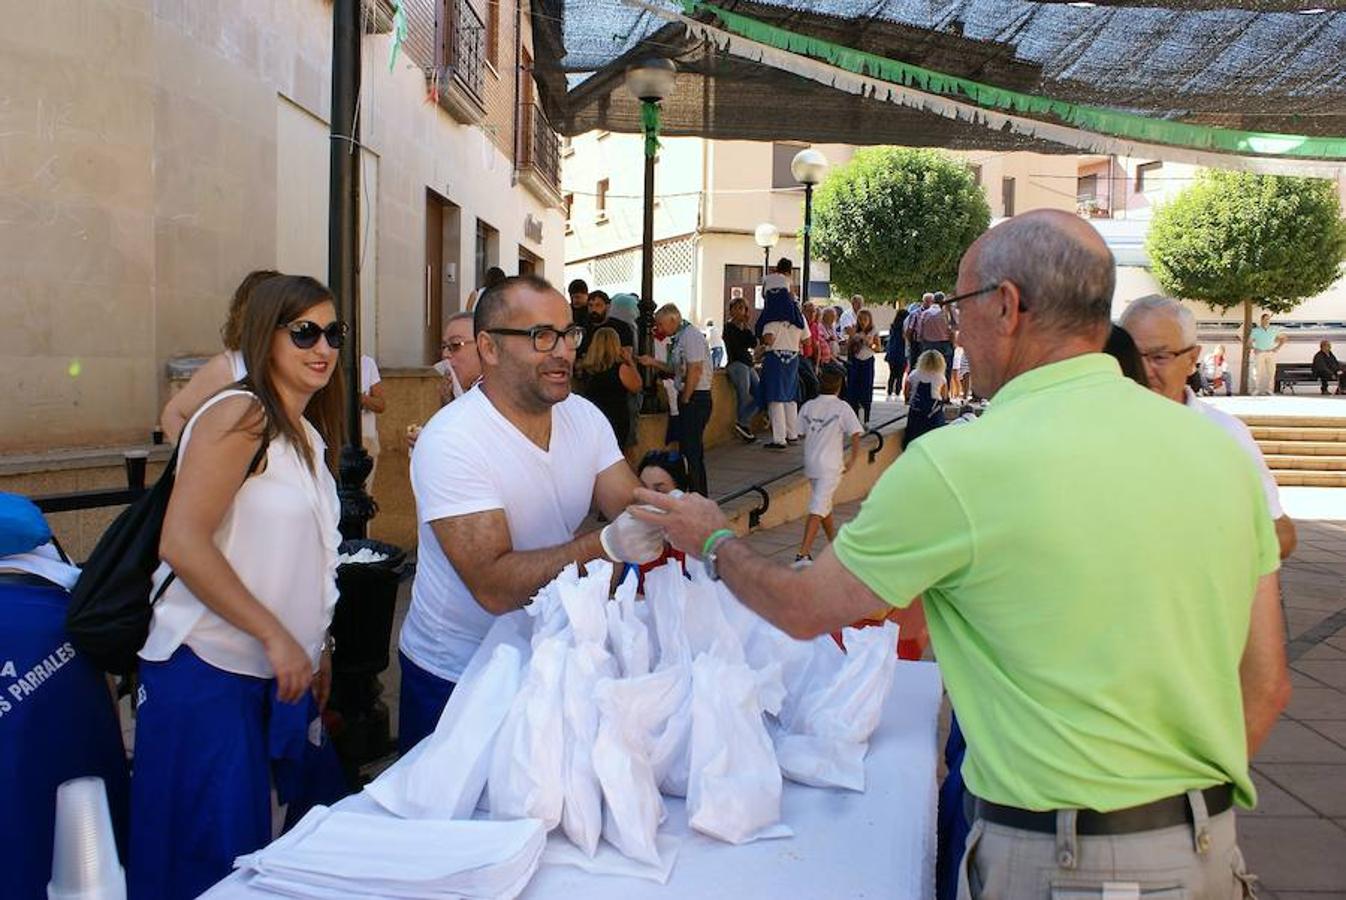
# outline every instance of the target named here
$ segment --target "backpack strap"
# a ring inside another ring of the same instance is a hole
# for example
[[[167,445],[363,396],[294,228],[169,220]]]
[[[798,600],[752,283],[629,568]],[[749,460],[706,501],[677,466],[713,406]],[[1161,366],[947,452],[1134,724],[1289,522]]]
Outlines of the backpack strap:
[[[189,430],[196,420],[207,408],[225,397],[239,395],[256,396],[252,392],[244,390],[225,390],[209,399],[192,417],[184,431],[168,465],[168,470],[175,473],[177,456],[186,443]],[[265,431],[261,443],[251,460],[242,483],[255,474],[269,451],[270,433]],[[170,570],[164,580],[151,597],[150,605],[154,606],[160,600],[167,589],[176,579],[176,573]]]

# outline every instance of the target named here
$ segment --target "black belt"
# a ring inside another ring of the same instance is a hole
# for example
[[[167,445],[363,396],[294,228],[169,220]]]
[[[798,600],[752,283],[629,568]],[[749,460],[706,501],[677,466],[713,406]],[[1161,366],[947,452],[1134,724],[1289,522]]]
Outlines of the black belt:
[[[1089,810],[1078,810],[1076,821],[1076,834],[1093,836],[1126,834],[1153,830],[1194,823],[1187,795],[1180,794],[1146,804],[1105,813]],[[1057,815],[1056,811],[1040,812],[999,805],[977,798],[975,802],[975,817],[1002,826],[1040,833],[1055,834],[1057,830]],[[1208,816],[1216,816],[1232,807],[1233,791],[1231,784],[1222,784],[1203,790]]]

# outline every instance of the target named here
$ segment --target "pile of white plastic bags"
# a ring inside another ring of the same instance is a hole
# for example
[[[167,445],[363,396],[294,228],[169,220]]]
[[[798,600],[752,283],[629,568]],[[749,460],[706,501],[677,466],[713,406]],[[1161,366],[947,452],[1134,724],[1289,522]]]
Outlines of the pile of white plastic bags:
[[[646,575],[643,603],[636,596],[636,577],[631,573],[610,599],[612,567],[604,562],[590,563],[584,576],[572,565],[536,596],[526,611],[499,619],[460,681],[433,735],[365,790],[386,810],[408,819],[462,819],[487,814],[494,820],[537,820],[546,831],[559,828],[578,853],[592,860],[605,842],[636,865],[667,875],[672,863],[660,829],[665,817],[664,796],[685,797],[690,828],[732,844],[792,834],[781,818],[782,777],[808,785],[863,790],[866,743],[876,728],[895,672],[897,625],[845,631],[846,653],[829,636],[806,642],[793,640],[738,603],[722,583],[710,581],[700,564],[689,560],[686,574],[676,561]]]
[[[341,811],[319,806],[311,810],[290,832],[265,849],[238,859],[235,865],[253,875],[251,887],[286,896],[354,900],[362,898],[447,898],[513,898],[523,891],[537,869],[546,843],[546,830],[538,820],[491,821],[413,820]]]

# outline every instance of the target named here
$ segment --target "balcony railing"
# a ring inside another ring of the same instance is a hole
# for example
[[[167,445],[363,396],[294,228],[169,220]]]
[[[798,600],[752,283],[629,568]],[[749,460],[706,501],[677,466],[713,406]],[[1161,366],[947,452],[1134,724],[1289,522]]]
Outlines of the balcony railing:
[[[533,103],[525,103],[520,116],[521,132],[518,159],[518,167],[521,173],[535,172],[548,187],[559,192],[560,140],[540,107]]]
[[[452,24],[452,31],[444,45],[446,50],[445,67],[462,88],[480,103],[483,97],[486,48],[486,31],[484,21],[467,0],[448,0],[457,9]]]

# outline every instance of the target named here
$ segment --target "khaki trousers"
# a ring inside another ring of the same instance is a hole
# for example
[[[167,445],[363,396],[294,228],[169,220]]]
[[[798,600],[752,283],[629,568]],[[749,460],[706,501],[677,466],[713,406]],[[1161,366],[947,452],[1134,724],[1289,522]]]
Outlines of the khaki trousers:
[[[979,820],[973,824],[960,870],[958,900],[1137,900],[1249,900],[1255,896],[1255,876],[1248,874],[1237,841],[1233,809],[1209,818],[1201,792],[1188,792],[1193,811],[1193,824],[1115,836],[1076,836],[1074,810],[1058,811],[1056,835],[1015,829]]]
[[[1253,351],[1253,363],[1252,394],[1257,395],[1270,395],[1274,393],[1275,386],[1276,351]]]

